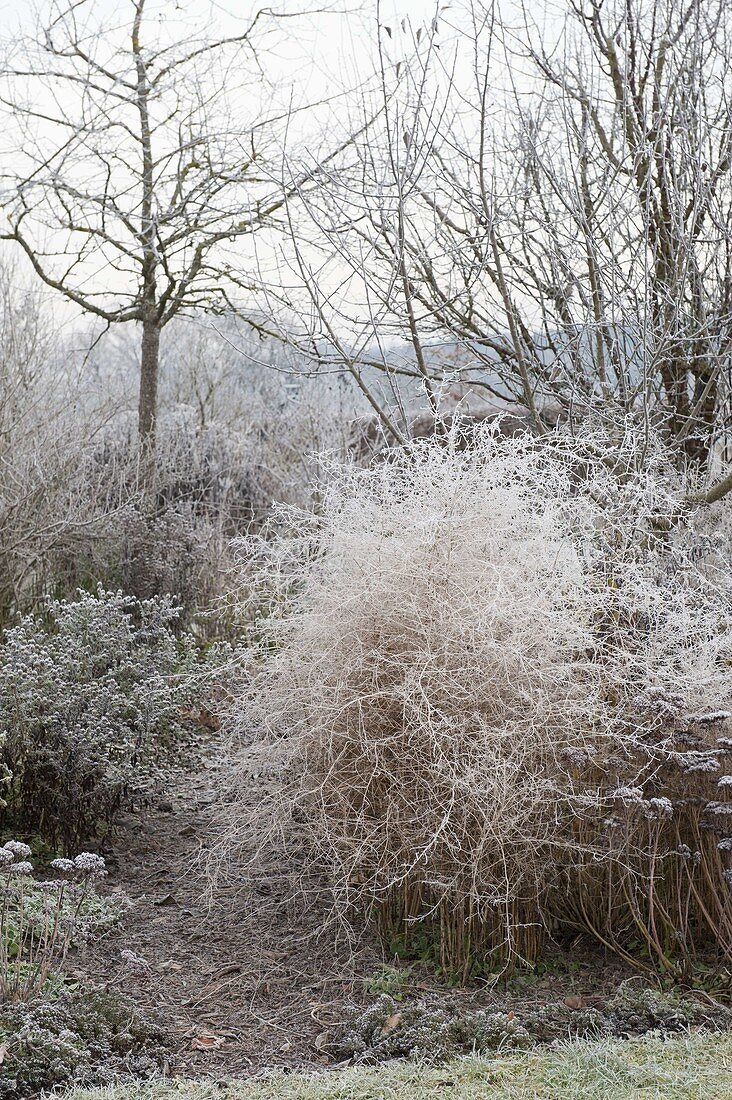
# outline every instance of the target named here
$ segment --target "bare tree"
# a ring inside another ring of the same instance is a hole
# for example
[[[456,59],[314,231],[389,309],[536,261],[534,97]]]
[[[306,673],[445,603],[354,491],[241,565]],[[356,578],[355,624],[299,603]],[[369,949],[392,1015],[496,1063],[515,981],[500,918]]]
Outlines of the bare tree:
[[[74,304],[109,325],[135,321],[140,327],[139,433],[142,441],[154,451],[161,332],[171,319],[193,309],[222,309],[248,280],[241,272],[242,256],[232,253],[231,244],[270,225],[283,200],[272,171],[291,111],[276,107],[262,62],[281,21],[296,15],[260,8],[235,34],[214,38],[175,24],[179,4],[153,5],[153,0],[129,0],[121,26],[102,28],[93,23],[94,0],[54,0],[32,38],[6,44],[0,94],[17,152],[6,157],[2,179],[3,237],[17,243],[40,278]],[[238,117],[232,105],[238,101],[260,104],[249,119]]]
[[[673,0],[571,3],[566,28],[552,51],[526,21],[525,46],[516,48],[533,64],[541,98],[519,112],[524,190],[513,227],[519,260],[512,267],[542,311],[543,342],[602,403],[619,400],[623,408],[651,407],[684,457],[706,463],[724,415],[724,392],[732,345],[732,100],[725,82],[732,58],[732,14],[727,3]]]
[[[553,417],[592,413],[618,421],[630,415],[665,432],[681,460],[712,470],[729,417],[730,344],[732,337],[732,104],[725,81],[732,61],[732,11],[724,1],[567,0],[546,24],[533,7],[503,17],[492,2],[470,1],[438,8],[433,23],[409,29],[414,47],[407,58],[393,54],[394,35],[381,26],[385,103],[380,140],[357,143],[346,166],[306,202],[313,222],[349,274],[346,293],[332,294],[322,268],[295,253],[317,319],[310,336],[339,354],[335,339],[350,325],[357,367],[380,366],[373,349],[385,335],[400,336],[411,351],[396,371],[422,380],[428,399],[457,378],[507,404],[520,403],[539,433]],[[352,322],[356,282],[366,319],[357,331]]]
[[[441,386],[454,365],[434,366],[429,349],[430,328],[415,297],[412,259],[407,245],[415,204],[422,208],[421,192],[432,172],[431,160],[438,122],[449,105],[449,86],[436,93],[429,83],[435,63],[442,4],[427,5],[428,22],[414,25],[405,19],[391,26],[376,3],[377,77],[362,100],[359,136],[321,174],[319,187],[306,192],[299,188],[293,172],[287,206],[290,277],[266,288],[265,308],[281,338],[294,345],[321,373],[348,373],[391,441],[403,442],[410,433],[411,398],[417,391],[425,396],[434,416],[438,410]],[[404,347],[395,346],[394,339],[407,341]]]

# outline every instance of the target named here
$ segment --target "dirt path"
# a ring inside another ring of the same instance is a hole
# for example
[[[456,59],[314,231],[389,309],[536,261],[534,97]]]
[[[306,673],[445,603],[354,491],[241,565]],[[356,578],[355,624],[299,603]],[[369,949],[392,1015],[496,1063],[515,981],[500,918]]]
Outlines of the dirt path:
[[[121,889],[132,903],[119,928],[72,963],[72,968],[96,984],[126,994],[158,1019],[171,1040],[170,1071],[221,1077],[256,1072],[267,1066],[299,1066],[327,1061],[319,1052],[318,1038],[342,1018],[344,1005],[360,998],[364,986],[357,973],[372,973],[380,958],[367,946],[355,961],[345,947],[337,949],[331,937],[322,935],[323,913],[310,906],[298,909],[290,902],[291,880],[288,869],[274,863],[248,891],[248,904],[233,883],[219,895],[216,907],[210,911],[204,898],[199,855],[211,842],[221,760],[216,735],[204,730],[193,747],[190,765],[171,768],[167,782],[148,809],[126,815],[108,858],[109,889]],[[250,798],[267,798],[267,780],[252,774]]]

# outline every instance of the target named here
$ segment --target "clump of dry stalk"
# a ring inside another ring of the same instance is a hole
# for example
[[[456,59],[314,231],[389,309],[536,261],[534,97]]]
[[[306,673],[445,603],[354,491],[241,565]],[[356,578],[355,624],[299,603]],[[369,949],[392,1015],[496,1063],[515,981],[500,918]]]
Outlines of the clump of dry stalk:
[[[591,932],[619,952],[632,955],[637,940],[664,966],[677,967],[711,944],[732,959],[732,929],[729,905],[732,817],[725,707],[732,693],[730,580],[720,548],[699,563],[693,514],[674,526],[662,520],[678,513],[685,486],[659,454],[638,471],[633,433],[611,440],[596,434],[505,439],[487,427],[464,453],[444,441],[422,443],[370,470],[346,467],[334,473],[318,519],[293,515],[290,536],[246,547],[256,578],[254,599],[270,601],[258,623],[259,667],[242,718],[250,737],[269,739],[282,764],[281,798],[269,809],[272,834],[297,832],[314,864],[327,870],[337,914],[365,914],[392,940],[430,937],[444,967],[465,977],[476,964],[494,969],[538,960],[547,936],[569,926]],[[231,842],[236,847],[252,826],[234,803]]]

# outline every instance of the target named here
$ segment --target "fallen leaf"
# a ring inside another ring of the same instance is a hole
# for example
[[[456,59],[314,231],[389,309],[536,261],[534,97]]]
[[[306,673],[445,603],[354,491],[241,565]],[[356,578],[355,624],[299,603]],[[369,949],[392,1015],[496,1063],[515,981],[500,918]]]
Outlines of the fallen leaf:
[[[382,1037],[388,1035],[398,1027],[402,1019],[402,1014],[400,1011],[389,1016],[386,1020],[382,1028],[381,1033]]]
[[[212,1032],[208,1031],[203,1031],[191,1040],[191,1048],[196,1050],[209,1051],[218,1049],[224,1044],[224,1039]]]
[[[241,973],[243,968],[241,964],[231,964],[218,971],[218,978],[222,978],[226,976],[233,975]]]
[[[178,904],[177,903],[175,898],[172,894],[168,893],[157,899],[153,899],[153,904],[157,906],[165,906]]]

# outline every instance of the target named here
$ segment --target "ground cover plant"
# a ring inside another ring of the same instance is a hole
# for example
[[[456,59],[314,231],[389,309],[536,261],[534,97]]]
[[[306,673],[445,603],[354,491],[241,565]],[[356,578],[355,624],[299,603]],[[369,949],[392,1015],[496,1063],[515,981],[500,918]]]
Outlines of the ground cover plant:
[[[697,1100],[701,1097],[729,1100],[732,1095],[732,1039],[700,1033],[671,1039],[652,1036],[639,1040],[578,1041],[535,1052],[517,1052],[456,1060],[436,1069],[420,1064],[348,1070],[335,1074],[275,1076],[261,1081],[207,1084],[202,1082],[177,1082],[72,1091],[68,1100],[284,1100],[437,1100],[446,1096],[460,1100],[557,1100],[636,1100],[640,1096],[662,1100]]]
[[[101,1083],[134,1076],[141,1079],[158,1072],[163,1050],[161,1033],[129,1000],[119,995],[87,990],[80,992],[58,990],[56,994],[28,1002],[0,1005],[0,1045],[4,1053],[0,1071],[0,1096],[6,1100],[39,1095],[40,1091],[80,1082]]]
[[[10,1098],[38,1095],[39,1090],[79,1081],[109,1081],[120,1075],[146,1075],[156,1070],[161,1051],[159,1031],[125,998],[91,989],[78,989],[63,972],[69,952],[77,952],[113,926],[122,914],[119,905],[97,895],[97,886],[106,874],[104,860],[96,853],[82,852],[72,859],[58,858],[50,863],[51,878],[36,878],[30,847],[21,841],[7,841],[0,849],[0,1085],[0,1096]]]
[[[652,1033],[678,1033],[701,1028],[726,1031],[732,1026],[732,1011],[712,1001],[704,1001],[628,982],[606,997],[596,997],[588,1001],[578,995],[555,1003],[505,1011],[484,1009],[469,1011],[428,1003],[402,1003],[384,993],[364,1009],[356,1010],[334,1035],[329,1048],[336,1059],[368,1064],[408,1057],[439,1063],[464,1054],[526,1049],[542,1044],[577,1038],[625,1038]]]
[[[176,637],[173,627],[180,612],[171,596],[139,600],[100,588],[95,593],[79,592],[75,599],[52,601],[44,614],[25,617],[19,625],[7,631],[0,655],[0,728],[3,732],[0,762],[6,770],[5,805],[0,812],[0,828],[16,827],[69,851],[82,840],[102,834],[112,823],[124,798],[143,791],[150,780],[154,746],[162,744],[172,732],[179,709],[191,691],[197,662],[193,639]]]
[[[723,538],[698,561],[699,518],[687,503],[690,487],[657,445],[639,468],[634,432],[509,439],[486,427],[467,451],[440,440],[417,445],[368,470],[340,469],[316,519],[295,515],[289,538],[247,545],[248,561],[256,561],[252,600],[259,601],[259,654],[263,664],[245,706],[244,728],[269,740],[287,779],[268,832],[295,835],[330,878],[336,914],[365,914],[403,954],[416,937],[432,937],[437,963],[459,976],[538,960],[547,935],[582,929],[627,957],[680,973],[708,948],[728,962],[732,954],[728,821],[732,820],[729,713],[732,685],[729,573]],[[237,821],[235,797],[229,836],[234,845],[263,819]]]

